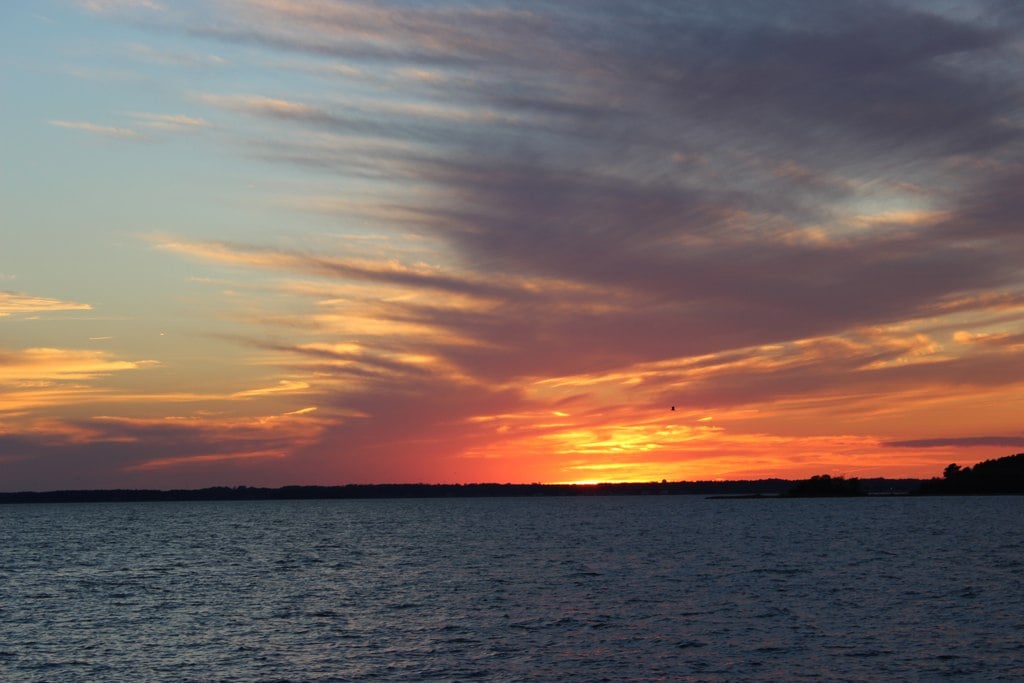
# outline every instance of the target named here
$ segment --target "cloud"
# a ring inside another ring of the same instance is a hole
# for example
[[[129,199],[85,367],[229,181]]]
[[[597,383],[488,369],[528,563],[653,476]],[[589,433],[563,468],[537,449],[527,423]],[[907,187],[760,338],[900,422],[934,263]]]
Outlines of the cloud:
[[[972,69],[1012,42],[1011,36],[987,23],[885,3],[843,3],[785,2],[771,9],[748,7],[741,13],[726,7],[666,7],[660,3],[592,3],[585,12],[536,4],[529,10],[404,6],[397,3],[344,3],[306,6],[299,3],[237,2],[216,27],[192,27],[206,35],[358,61],[384,60],[440,74],[443,69],[454,72],[458,97],[489,102],[499,111],[519,110],[565,115],[589,131],[605,125],[615,144],[626,134],[639,142],[653,142],[652,136],[699,144],[705,148],[776,144],[801,157],[828,149],[868,164],[878,152],[907,151],[928,156],[978,148],[991,149],[1013,135],[999,114],[1013,100],[1004,82],[975,78]],[[814,154],[812,168],[836,157]],[[479,74],[478,79],[465,76],[468,66]],[[953,90],[959,95],[954,101],[942,95]],[[640,118],[653,125],[637,128]]]
[[[644,374],[653,363],[735,354],[752,362],[724,362],[711,373],[679,372],[693,405],[758,404],[800,397],[907,391],[916,384],[991,386],[1019,381],[1015,373],[997,372],[1010,359],[997,355],[956,358],[933,351],[914,334],[868,339],[859,330],[925,319],[953,302],[981,296],[1011,296],[1019,282],[1019,244],[979,240],[993,230],[1012,232],[1017,173],[1012,166],[967,174],[957,165],[967,158],[1002,158],[1019,145],[1020,86],[1011,79],[1012,36],[988,21],[890,4],[787,2],[769,9],[596,3],[585,13],[538,4],[529,11],[400,8],[390,3],[321,5],[241,3],[235,16],[210,35],[346,59],[364,67],[380,60],[396,69],[424,68],[431,73],[407,99],[410,114],[423,99],[499,112],[485,139],[472,129],[390,125],[401,117],[368,123],[322,96],[316,103],[249,97],[208,101],[286,123],[264,157],[332,174],[348,172],[413,184],[422,191],[392,202],[373,219],[411,224],[442,243],[445,266],[413,273],[292,254],[287,261],[235,244],[229,250],[261,259],[262,267],[376,281],[406,292],[372,308],[374,318],[419,326],[393,329],[446,330],[434,341],[416,334],[416,347],[483,381],[500,382],[577,374],[643,377],[647,396],[669,397],[668,374]],[[424,149],[355,154],[350,146],[304,145],[290,135],[306,126],[428,144]],[[414,296],[427,291],[487,296],[486,308],[449,308]],[[343,326],[349,312],[339,300],[337,322],[321,331],[359,337],[360,325]],[[474,270],[508,287],[479,288]],[[445,344],[444,338],[475,340],[473,344]],[[666,381],[662,396],[648,390]]]
[[[365,99],[349,98],[341,104],[321,103],[314,104],[283,98],[257,95],[219,94],[208,93],[195,96],[196,101],[230,111],[296,125],[314,126],[319,129],[363,140],[406,140],[428,144],[433,147],[448,144],[464,145],[466,137],[479,137],[482,142],[486,132],[497,126],[538,129],[535,123],[516,115],[502,113],[492,108],[470,105],[417,100],[395,101],[388,99]]]
[[[109,353],[100,351],[51,348],[30,348],[22,350],[8,351],[0,350],[0,380],[7,382],[31,382],[43,380],[81,380],[92,379],[114,372],[141,368],[154,363],[154,361],[129,361],[117,360]]]
[[[57,488],[139,487],[158,477],[163,488],[218,484],[236,486],[240,477],[249,482],[299,481],[288,474],[288,456],[314,440],[320,432],[321,422],[309,413],[290,413],[231,418],[193,417],[131,418],[98,416],[90,419],[37,423],[35,429],[18,434],[0,433],[0,450],[5,490],[51,490]]]
[[[294,380],[280,380],[276,386],[264,387],[237,392],[232,396],[240,398],[258,397],[282,393],[290,393],[301,392],[310,388],[310,385],[306,382]]]
[[[151,139],[148,135],[140,131],[139,128],[159,134],[194,132],[210,126],[209,122],[204,119],[180,114],[161,114],[142,112],[130,113],[134,127],[100,125],[91,122],[54,120],[49,121],[50,125],[115,139],[143,141]]]
[[[83,8],[89,11],[101,14],[118,13],[139,10],[143,10],[158,11],[163,9],[162,5],[154,0],[77,0],[77,4]]]
[[[255,115],[312,120],[329,118],[326,113],[314,106],[300,102],[290,101],[285,99],[251,95],[237,95],[203,94],[196,97],[201,102],[222,108],[229,109]]]
[[[696,13],[641,4],[622,31],[609,28],[620,16],[607,4],[572,27],[565,16],[538,8],[532,13],[468,13],[456,33],[437,25],[435,14],[401,14],[388,7],[348,4],[314,14],[293,4],[263,4],[240,11],[237,30],[254,39],[316,52],[329,43],[357,58],[365,50],[342,40],[356,25],[393,47],[389,59],[403,63],[430,49],[435,70],[449,75],[437,93],[455,101],[528,117],[556,114],[572,124],[532,140],[500,120],[488,128],[489,144],[466,131],[428,137],[427,131],[334,114],[328,106],[283,99],[247,97],[214,101],[269,118],[433,143],[433,154],[352,155],[352,147],[266,143],[266,157],[333,173],[347,172],[430,184],[435,196],[391,205],[450,250],[444,257],[470,269],[484,263],[490,277],[570,281],[595,293],[617,292],[601,315],[570,312],[563,306],[510,301],[494,315],[407,311],[487,336],[493,333],[520,349],[530,348],[538,324],[516,326],[516,317],[543,321],[546,345],[560,347],[574,369],[584,369],[578,338],[602,339],[604,350],[589,356],[595,366],[832,334],[916,315],[944,300],[1013,285],[1015,249],[970,245],[942,230],[973,216],[972,195],[929,194],[912,209],[894,181],[919,178],[922,165],[968,153],[989,154],[995,141],[1013,143],[1015,132],[1003,122],[1015,107],[1013,91],[973,82],[953,55],[976,52],[997,60],[1005,35],[949,17],[872,4],[870,18],[856,17],[847,5],[821,7],[789,2],[776,17],[754,12],[731,24],[716,10]],[[451,72],[463,61],[492,74],[514,74],[528,98],[496,91],[494,78],[471,79]],[[500,367],[512,371],[548,353],[521,353],[521,358],[464,357],[477,370]],[[529,37],[513,28],[487,43],[466,38],[477,27],[532,27]],[[670,174],[680,156],[710,161],[696,176]],[[957,103],[933,101],[931,92],[965,92]],[[809,10],[809,22],[793,24],[786,17]],[[818,234],[816,242],[794,241],[796,234]],[[778,117],[748,118],[766,107]],[[862,211],[860,204],[896,207]]]
[[[108,138],[131,140],[140,140],[145,137],[136,130],[131,128],[96,124],[91,122],[79,121],[51,120],[49,124],[55,126],[68,129],[76,130]]]
[[[311,5],[302,3],[237,0],[227,3],[223,21],[216,25],[192,25],[192,31],[224,40],[251,42],[255,41],[320,54],[418,62],[465,62],[482,53],[499,57],[515,57],[507,48],[516,39],[530,42],[533,37],[547,34],[544,18],[525,11],[506,9],[412,7],[389,3],[349,2]]]
[[[18,433],[43,414],[58,414],[71,407],[96,405],[107,402],[140,403],[140,397],[125,396],[109,385],[109,380],[115,375],[130,371],[151,368],[159,364],[151,360],[122,360],[107,351],[37,347],[22,349],[0,349],[0,432]]]
[[[157,130],[171,132],[183,132],[207,127],[211,125],[205,119],[183,115],[160,114],[137,112],[130,115],[138,121],[138,125]]]
[[[954,335],[954,340],[962,344],[967,344],[982,345],[991,347],[1020,348],[1024,348],[1024,333],[1011,334],[1009,333],[973,333],[966,331],[957,331]]]
[[[391,259],[385,261],[332,258],[292,251],[220,242],[183,242],[163,239],[157,243],[157,248],[226,264],[308,273],[340,280],[366,281],[409,288],[415,290],[436,290],[450,294],[464,294],[485,297],[504,297],[527,296],[529,290],[525,285],[472,273],[455,273],[423,264],[407,265]]]
[[[75,310],[92,310],[91,305],[78,303],[14,292],[8,292],[0,291],[0,318],[14,314],[30,314],[44,312]]]

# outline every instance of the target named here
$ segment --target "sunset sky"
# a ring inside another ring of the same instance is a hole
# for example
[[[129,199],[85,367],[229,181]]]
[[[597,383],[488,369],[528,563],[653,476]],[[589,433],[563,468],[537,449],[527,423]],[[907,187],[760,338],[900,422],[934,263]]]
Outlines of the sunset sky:
[[[376,0],[38,0],[0,6],[0,490],[416,482],[556,482],[846,476],[934,476],[950,462],[968,464],[1024,449],[1024,3],[939,1],[529,2]]]

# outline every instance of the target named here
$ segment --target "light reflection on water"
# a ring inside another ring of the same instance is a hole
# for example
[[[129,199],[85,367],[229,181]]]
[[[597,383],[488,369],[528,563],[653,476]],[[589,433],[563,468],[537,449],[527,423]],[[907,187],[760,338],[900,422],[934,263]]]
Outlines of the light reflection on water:
[[[1024,497],[710,501],[697,497],[655,497],[152,503],[0,506],[0,680],[733,680],[1024,679],[1024,588],[1022,584]]]

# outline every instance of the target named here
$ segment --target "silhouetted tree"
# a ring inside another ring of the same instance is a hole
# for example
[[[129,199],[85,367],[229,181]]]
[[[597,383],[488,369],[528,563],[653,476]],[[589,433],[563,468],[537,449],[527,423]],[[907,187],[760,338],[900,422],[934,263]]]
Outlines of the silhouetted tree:
[[[945,468],[942,479],[937,478],[924,482],[917,492],[923,494],[1024,494],[1024,453],[1014,455],[978,463],[972,467],[961,467],[953,463]]]
[[[790,497],[849,497],[866,495],[861,486],[860,481],[856,478],[847,479],[841,476],[835,477],[825,474],[823,475],[814,475],[810,479],[799,482],[791,488],[786,495]]]

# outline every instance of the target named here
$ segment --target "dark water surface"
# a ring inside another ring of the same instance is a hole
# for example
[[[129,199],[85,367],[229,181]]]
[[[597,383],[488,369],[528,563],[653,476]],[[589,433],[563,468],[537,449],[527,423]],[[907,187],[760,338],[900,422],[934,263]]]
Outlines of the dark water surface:
[[[711,501],[696,497],[533,498],[0,505],[0,681],[207,681],[482,680],[487,681],[1024,680],[1024,497],[1001,497]]]

